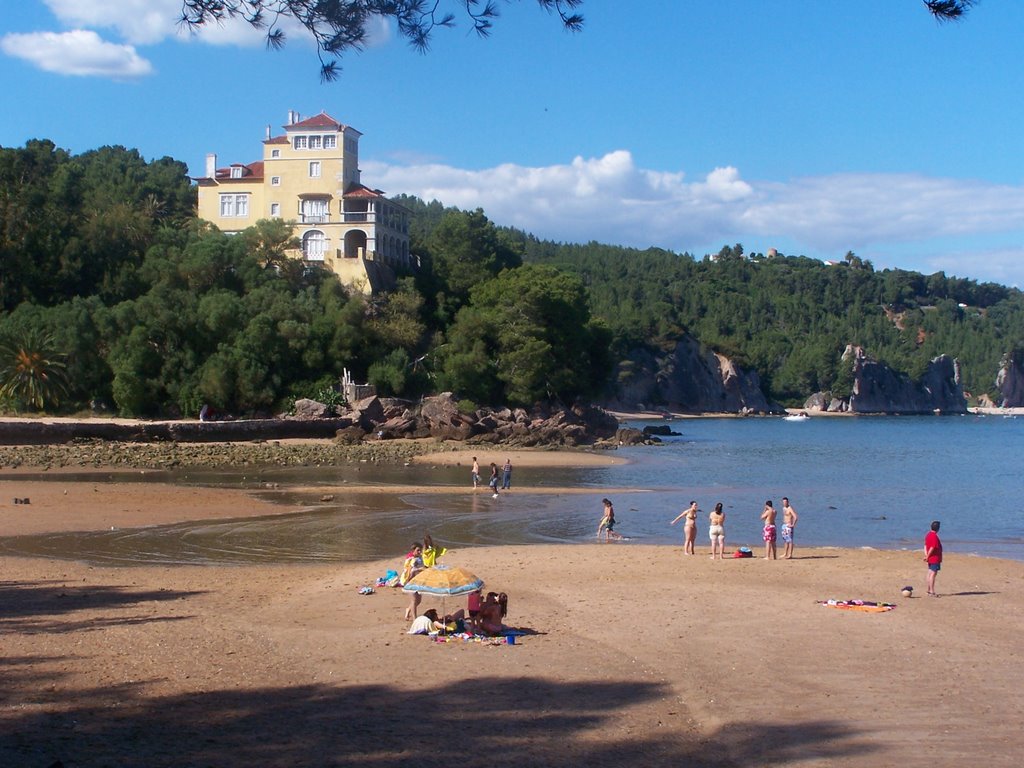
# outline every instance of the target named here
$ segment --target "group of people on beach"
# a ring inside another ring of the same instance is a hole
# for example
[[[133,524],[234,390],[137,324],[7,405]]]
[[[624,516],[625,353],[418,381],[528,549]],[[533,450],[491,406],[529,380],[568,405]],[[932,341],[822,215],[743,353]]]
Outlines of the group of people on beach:
[[[709,517],[709,534],[712,550],[710,559],[725,559],[725,515],[722,502],[717,502]],[[777,559],[776,543],[778,534],[776,523],[777,512],[771,500],[767,500],[760,516],[763,526],[762,536],[765,546],[765,559]],[[696,501],[691,501],[689,507],[669,523],[673,525],[679,521],[684,519],[684,550],[687,555],[695,555],[697,517],[701,512]],[[798,515],[787,497],[783,497],[783,522],[781,530],[781,537],[785,545],[783,559],[792,559],[794,546],[794,533]]]
[[[505,593],[488,592],[486,597],[482,597],[480,589],[468,594],[467,609],[458,609],[453,613],[440,616],[436,609],[428,609],[414,619],[406,634],[471,634],[492,637],[501,635],[506,629],[503,620],[507,614],[508,597]]]
[[[508,609],[508,596],[504,593],[489,592],[482,598],[481,589],[468,593],[466,610],[460,609],[451,614],[440,616],[434,608],[419,613],[421,598],[420,592],[412,592],[410,602],[405,612],[405,619],[412,622],[408,634],[426,634],[435,632],[480,634],[490,636],[500,635],[505,629],[503,621]],[[422,542],[413,542],[405,557],[397,583],[403,587],[417,575],[425,570],[434,566],[439,558],[446,554],[447,549],[434,544],[431,535],[426,533]]]
[[[488,482],[488,486],[491,490],[494,498],[498,498],[499,494],[499,485],[502,490],[511,490],[512,464],[510,458],[507,458],[502,468],[500,470],[495,462],[490,462],[490,478]],[[474,490],[476,490],[480,487],[481,475],[480,463],[475,455],[472,459],[471,479]]]

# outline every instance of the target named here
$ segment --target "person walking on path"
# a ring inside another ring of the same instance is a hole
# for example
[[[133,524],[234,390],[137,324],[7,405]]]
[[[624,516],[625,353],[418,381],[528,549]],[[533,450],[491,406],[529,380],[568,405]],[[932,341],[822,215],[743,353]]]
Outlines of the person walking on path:
[[[695,555],[694,544],[696,536],[696,521],[698,510],[696,501],[691,501],[689,507],[685,510],[670,523],[671,526],[685,517],[686,521],[684,524],[684,552],[688,555]]]
[[[942,545],[938,533],[940,526],[940,521],[932,521],[930,531],[926,534],[924,546],[925,554],[924,559],[928,566],[927,581],[927,594],[936,598],[935,583],[937,574],[941,568],[943,553]]]
[[[599,539],[603,530],[604,534],[604,539],[606,543],[612,538],[621,540],[624,536],[614,531],[615,520],[613,504],[609,499],[605,498],[602,500],[603,506],[603,516],[599,524],[597,535]]]
[[[725,514],[723,510],[723,504],[719,501],[709,516],[709,532],[712,548],[711,560],[716,559],[716,553],[724,560],[725,533],[724,526]]]
[[[798,519],[798,514],[790,504],[788,497],[783,497],[782,501],[783,507],[783,524],[781,530],[781,538],[785,545],[784,550],[784,559],[792,559],[794,546],[794,531],[796,523]]]
[[[507,458],[502,471],[502,490],[509,490],[511,486],[512,466],[510,458]]]
[[[763,539],[765,543],[765,559],[777,559],[777,530],[775,522],[777,513],[771,500],[767,500],[759,518],[764,522],[763,533]]]

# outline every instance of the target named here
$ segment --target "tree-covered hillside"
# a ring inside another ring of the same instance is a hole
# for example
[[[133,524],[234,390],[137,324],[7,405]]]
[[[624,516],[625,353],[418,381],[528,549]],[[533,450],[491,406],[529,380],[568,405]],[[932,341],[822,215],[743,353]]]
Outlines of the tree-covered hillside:
[[[843,395],[849,376],[839,357],[849,343],[915,376],[931,358],[945,352],[962,360],[966,388],[976,395],[991,391],[1002,355],[1024,347],[1024,301],[1019,291],[973,281],[894,270],[878,272],[852,254],[832,267],[804,257],[746,255],[738,245],[701,259],[657,249],[639,250],[598,244],[560,245],[494,225],[481,210],[464,211],[404,196],[397,199],[412,211],[412,246],[422,265],[416,273],[401,276],[396,291],[368,299],[343,287],[333,275],[285,256],[294,241],[284,221],[261,221],[236,237],[195,219],[194,194],[182,163],[166,158],[147,162],[134,151],[111,146],[75,156],[43,140],[0,150],[0,409],[77,409],[102,403],[125,415],[195,415],[203,403],[238,415],[277,412],[302,395],[329,399],[343,369],[376,385],[381,394],[411,397],[449,389],[468,402],[517,405],[603,397],[615,378],[616,364],[639,347],[669,348],[683,333],[757,371],[770,397],[792,405],[821,389]]]

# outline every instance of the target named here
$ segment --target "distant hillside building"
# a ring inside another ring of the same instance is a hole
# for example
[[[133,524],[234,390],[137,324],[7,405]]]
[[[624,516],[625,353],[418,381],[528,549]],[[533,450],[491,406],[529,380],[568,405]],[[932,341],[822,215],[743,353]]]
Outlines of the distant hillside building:
[[[237,163],[217,168],[217,155],[207,154],[205,176],[194,179],[198,186],[198,215],[227,233],[238,233],[263,218],[280,218],[294,222],[294,232],[302,247],[294,255],[308,262],[323,265],[339,275],[340,280],[368,294],[392,287],[396,271],[411,268],[407,209],[387,200],[381,190],[371,189],[361,184],[358,157],[359,130],[342,124],[325,113],[306,119],[290,111],[283,135],[273,136],[267,125],[262,160],[247,164]]]

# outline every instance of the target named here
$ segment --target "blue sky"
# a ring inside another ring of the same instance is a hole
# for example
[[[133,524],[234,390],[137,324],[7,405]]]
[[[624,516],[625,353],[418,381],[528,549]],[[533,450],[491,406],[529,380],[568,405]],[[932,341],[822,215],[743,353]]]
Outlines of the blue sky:
[[[567,33],[531,0],[506,4],[490,38],[478,39],[462,17],[455,29],[437,31],[427,55],[419,54],[382,25],[365,51],[344,57],[339,81],[321,84],[315,49],[295,30],[283,52],[266,50],[259,35],[238,24],[190,37],[175,26],[181,0],[21,0],[6,8],[0,24],[0,66],[6,105],[0,112],[0,146],[21,146],[31,138],[47,138],[76,153],[113,143],[136,148],[148,159],[171,155],[201,175],[206,153],[216,152],[221,164],[259,160],[266,124],[278,134],[290,108],[308,116],[322,111],[360,130],[363,180],[369,186],[486,212],[493,221],[555,240],[663,247],[700,256],[728,244],[834,260],[851,250],[876,264],[1024,286],[1024,54],[1024,2],[982,0],[960,24],[935,23],[919,0],[786,0],[651,0],[641,3],[585,0],[583,33]]]

